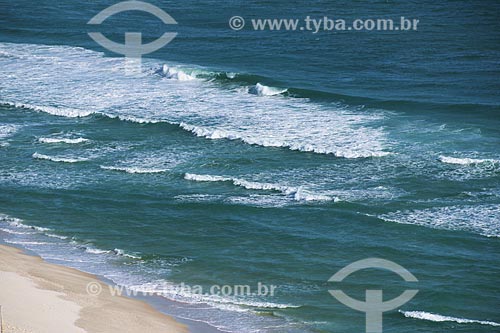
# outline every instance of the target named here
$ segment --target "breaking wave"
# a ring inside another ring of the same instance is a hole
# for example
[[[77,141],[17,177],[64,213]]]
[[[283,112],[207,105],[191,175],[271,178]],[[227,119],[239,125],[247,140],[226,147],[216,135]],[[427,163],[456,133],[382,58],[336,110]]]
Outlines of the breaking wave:
[[[461,324],[474,324],[487,325],[496,327],[500,327],[500,323],[489,321],[474,320],[470,319],[461,318],[446,316],[441,315],[422,311],[402,311],[398,311],[403,314],[405,317],[410,318],[430,321],[435,322],[453,322]]]
[[[259,96],[273,96],[282,94],[288,91],[284,88],[279,88],[266,86],[259,83],[256,84],[256,85],[249,88],[248,91],[251,95],[252,94]]]
[[[3,101],[0,103],[18,108],[28,109],[39,112],[44,112],[52,115],[68,117],[73,118],[81,117],[85,117],[89,116],[95,112],[81,110],[72,108],[57,107],[45,106],[39,106],[30,104],[20,103],[16,103],[5,101]]]
[[[166,78],[181,81],[190,81],[195,79],[195,77],[191,75],[186,73],[182,70],[177,68],[171,67],[167,66],[169,65],[164,64],[161,68],[161,69],[157,71],[157,73]]]
[[[320,154],[333,155],[336,157],[352,159],[374,157],[383,157],[391,154],[390,152],[366,150],[362,149],[358,150],[340,149],[333,149],[309,143],[291,142],[284,141],[277,138],[267,138],[257,135],[244,135],[238,132],[229,130],[208,128],[184,123],[180,123],[179,126],[185,130],[194,133],[196,136],[203,137],[214,140],[218,139],[239,140],[251,145],[256,145],[266,147],[270,147],[287,148],[293,151],[310,152]]]
[[[186,173],[184,177],[187,180],[202,182],[230,182],[234,185],[250,190],[258,190],[279,192],[296,201],[338,201],[338,198],[333,197],[317,193],[313,193],[300,187],[293,187],[280,185],[276,184],[255,182],[243,180],[244,179],[226,177],[209,175],[202,175]]]
[[[147,174],[162,173],[168,171],[168,169],[154,168],[131,167],[126,167],[106,166],[100,166],[101,169],[108,170],[124,172],[132,174]]]
[[[50,144],[55,143],[76,144],[87,142],[89,141],[88,139],[84,138],[54,138],[48,137],[50,138],[43,137],[41,138],[40,138],[37,140],[41,143],[46,143]]]
[[[306,98],[287,96],[283,98],[251,98],[247,92],[263,96],[283,94],[286,89],[267,86],[261,78],[247,74],[215,72],[201,69],[189,69],[159,64],[157,60],[145,59],[152,68],[159,68],[154,75],[146,74],[132,79],[122,73],[123,63],[119,58],[105,58],[102,53],[66,46],[48,46],[0,43],[0,51],[21,57],[22,61],[8,66],[0,66],[2,75],[10,76],[9,86],[2,89],[2,100],[4,104],[65,117],[102,116],[140,123],[170,123],[206,138],[224,138],[267,147],[282,147],[298,151],[333,155],[338,157],[353,158],[379,157],[388,155],[388,138],[384,128],[377,122],[385,118],[384,110],[365,110],[361,107],[351,107],[337,103],[315,103]],[[32,75],[29,69],[36,67],[39,72],[36,85],[28,85],[21,78]],[[197,84],[182,84],[196,78]],[[72,85],[66,85],[67,78],[73,78]],[[81,71],[82,67],[90,70]]]
[[[40,154],[36,152],[32,155],[33,158],[42,160],[46,160],[54,162],[71,163],[75,163],[88,161],[90,159],[86,158],[77,158],[59,157],[55,157],[47,155],[41,154]]]
[[[466,231],[476,233],[488,237],[500,237],[500,224],[497,222],[500,221],[500,205],[488,204],[487,205],[467,206],[452,206],[432,208],[420,210],[400,211],[393,212],[378,216],[385,221],[423,226],[437,229],[456,230]]]
[[[439,160],[444,163],[460,165],[474,165],[487,163],[490,164],[500,164],[500,160],[490,159],[483,159],[463,158],[459,158],[443,156],[439,156]]]

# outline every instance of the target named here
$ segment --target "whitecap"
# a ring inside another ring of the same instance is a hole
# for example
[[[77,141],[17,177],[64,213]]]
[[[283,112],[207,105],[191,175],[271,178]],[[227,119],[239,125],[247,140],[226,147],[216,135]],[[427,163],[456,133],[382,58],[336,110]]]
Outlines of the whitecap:
[[[4,240],[6,243],[18,245],[49,245],[50,243],[45,242],[27,241],[18,241],[8,240]]]
[[[207,304],[216,308],[238,312],[246,312],[257,308],[266,309],[290,309],[299,308],[300,305],[281,303],[267,302],[256,299],[250,299],[251,295],[231,296],[223,296],[214,294],[210,294],[200,289],[191,287],[186,285],[180,285],[165,281],[159,281],[155,282],[151,282],[138,285],[132,285],[128,289],[138,292],[160,295],[167,298],[193,304]],[[252,292],[251,287],[249,292]]]
[[[95,254],[106,254],[112,252],[108,250],[103,250],[90,247],[86,247],[85,250],[86,253]]]
[[[464,205],[428,208],[429,209],[390,212],[379,216],[383,220],[396,223],[417,225],[422,226],[439,229],[468,231],[488,237],[500,237],[500,224],[497,222],[500,221],[500,206],[493,204],[485,204],[474,206]]]
[[[279,192],[291,198],[296,201],[337,201],[337,198],[322,194],[310,192],[302,187],[294,187],[277,184],[248,181],[243,179],[210,175],[202,175],[186,173],[184,177],[187,180],[202,182],[229,182],[236,186],[242,187],[249,190],[258,190]]]
[[[90,159],[86,158],[77,158],[59,157],[55,157],[42,154],[35,152],[32,156],[33,158],[43,160],[47,160],[55,162],[70,163],[75,163],[87,161]]]
[[[131,167],[108,166],[100,166],[101,169],[108,170],[124,172],[132,174],[146,174],[163,173],[168,171],[168,169],[156,168]]]
[[[11,136],[17,132],[20,127],[19,125],[7,124],[0,124],[0,139],[4,139]]]
[[[398,311],[403,314],[405,317],[436,322],[455,322],[461,324],[476,324],[493,326],[498,327],[500,326],[500,323],[489,321],[485,321],[453,317],[436,314],[422,311],[402,311]]]
[[[444,163],[462,165],[473,165],[486,163],[495,164],[500,164],[500,160],[490,159],[483,159],[463,158],[459,158],[443,156],[439,156],[439,160]]]
[[[46,137],[42,137],[37,140],[41,143],[46,143],[50,144],[55,143],[76,144],[82,143],[84,142],[88,142],[89,140],[85,138],[64,138]]]
[[[251,95],[252,94],[259,96],[273,96],[282,94],[288,91],[287,90],[286,88],[282,88],[272,87],[264,85],[257,83],[256,85],[249,88],[248,91]]]
[[[315,103],[307,99],[287,97],[279,98],[254,98],[247,93],[232,89],[207,81],[200,81],[196,84],[177,84],[177,80],[191,79],[194,71],[166,66],[161,68],[161,73],[170,79],[160,80],[150,75],[130,78],[123,74],[123,64],[120,59],[106,57],[101,53],[74,47],[0,43],[0,50],[25,57],[17,63],[3,66],[4,58],[0,58],[0,77],[10,77],[9,82],[2,90],[2,99],[22,106],[31,107],[36,110],[67,117],[79,117],[95,114],[141,123],[164,122],[177,125],[202,137],[213,139],[225,138],[268,147],[281,147],[293,150],[352,158],[378,157],[388,155],[389,143],[387,134],[382,122],[388,111],[372,110],[362,110],[337,103]],[[260,83],[254,87],[256,94],[269,95],[283,93],[284,89],[267,87]],[[30,68],[37,68],[36,82],[26,82],[25,77],[32,76]],[[160,61],[145,59],[154,68],[160,67]]]
[[[0,103],[5,104],[19,108],[29,109],[35,111],[40,112],[44,112],[53,115],[73,118],[82,117],[86,117],[94,113],[93,112],[87,111],[71,108],[60,107],[44,106],[35,105],[23,103],[15,103],[4,101],[0,102]]]
[[[298,143],[283,141],[277,138],[269,139],[253,135],[249,136],[243,136],[237,132],[228,130],[208,128],[200,126],[192,125],[182,122],[178,126],[185,130],[194,133],[196,136],[203,137],[214,140],[219,139],[240,140],[248,144],[266,147],[287,148],[295,151],[310,152],[319,154],[332,155],[343,158],[352,159],[374,157],[382,157],[390,155],[390,152],[369,150],[359,149],[360,150],[340,149],[333,149],[324,147],[320,147],[314,144]]]
[[[164,64],[159,72],[161,75],[168,79],[172,79],[180,81],[190,81],[195,79],[196,78],[192,76],[177,68],[169,67],[168,65]]]
[[[129,253],[121,249],[115,248],[113,251],[116,255],[130,258],[135,259],[141,259],[141,258],[138,254],[134,253]]]

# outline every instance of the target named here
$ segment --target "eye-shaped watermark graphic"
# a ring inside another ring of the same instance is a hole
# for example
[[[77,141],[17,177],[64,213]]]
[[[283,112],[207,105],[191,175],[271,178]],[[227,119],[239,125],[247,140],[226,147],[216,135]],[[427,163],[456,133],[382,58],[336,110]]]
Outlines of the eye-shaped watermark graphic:
[[[160,38],[147,44],[142,44],[142,33],[138,32],[125,32],[125,44],[120,44],[110,40],[99,32],[90,32],[88,34],[92,39],[105,48],[111,51],[125,56],[125,65],[126,75],[133,75],[140,74],[142,62],[141,61],[142,55],[151,53],[163,47],[173,40],[177,35],[177,33],[168,32],[163,34]],[[167,13],[158,7],[148,3],[140,1],[124,1],[111,6],[105,9],[92,18],[87,24],[94,25],[100,25],[108,18],[116,14],[127,11],[141,11],[146,12],[157,17],[165,24],[177,24],[177,22]]]
[[[382,333],[382,329],[383,313],[389,311],[396,309],[409,301],[418,293],[418,290],[406,290],[399,296],[389,301],[383,301],[383,290],[366,290],[366,296],[364,302],[352,298],[340,290],[329,290],[330,294],[335,297],[338,301],[351,308],[366,313],[366,333]],[[328,281],[331,282],[340,282],[353,273],[363,269],[367,269],[372,268],[389,270],[399,275],[405,282],[418,282],[417,278],[411,273],[403,267],[391,261],[377,258],[370,258],[355,262],[345,267],[332,276]]]

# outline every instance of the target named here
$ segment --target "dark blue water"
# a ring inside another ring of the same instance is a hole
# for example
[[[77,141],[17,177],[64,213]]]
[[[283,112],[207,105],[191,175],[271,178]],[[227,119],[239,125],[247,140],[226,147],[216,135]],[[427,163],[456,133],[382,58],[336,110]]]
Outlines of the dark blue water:
[[[337,302],[327,291],[339,286],[326,281],[338,270],[355,261],[376,256],[393,261],[410,270],[419,280],[417,286],[404,283],[393,273],[368,269],[350,276],[340,287],[352,296],[362,300],[366,289],[384,289],[384,299],[393,298],[409,287],[421,290],[412,301],[384,315],[384,332],[492,332],[499,329],[500,179],[500,27],[498,2],[477,1],[429,2],[359,1],[354,3],[261,1],[245,2],[151,1],[172,15],[179,25],[166,27],[148,13],[126,12],[109,19],[99,28],[107,37],[121,43],[126,31],[141,31],[148,42],[168,31],[178,32],[178,37],[164,48],[146,57],[140,77],[125,76],[123,58],[100,47],[88,35],[88,20],[114,2],[27,1],[1,2],[0,14],[0,236],[8,243],[28,248],[48,260],[95,273],[135,290],[160,290],[166,302],[160,307],[172,315],[201,321],[230,332],[361,332],[365,326],[365,316]],[[418,31],[319,31],[252,31],[251,18],[303,18],[309,15],[316,18],[419,18]],[[198,295],[176,289],[179,285],[256,285],[260,283],[276,286],[276,296]],[[230,30],[227,20],[236,14],[247,19],[247,27],[240,31]]]

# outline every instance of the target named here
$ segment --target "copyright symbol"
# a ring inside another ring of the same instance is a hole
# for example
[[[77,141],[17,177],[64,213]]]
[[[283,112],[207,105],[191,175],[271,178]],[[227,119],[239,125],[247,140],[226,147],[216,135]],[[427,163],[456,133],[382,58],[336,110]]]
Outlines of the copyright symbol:
[[[240,16],[234,16],[230,18],[229,23],[230,28],[236,31],[238,31],[244,28],[245,24],[245,20]]]
[[[102,291],[102,287],[100,283],[96,282],[91,282],[87,284],[86,289],[86,290],[89,295],[96,296],[100,295]]]

